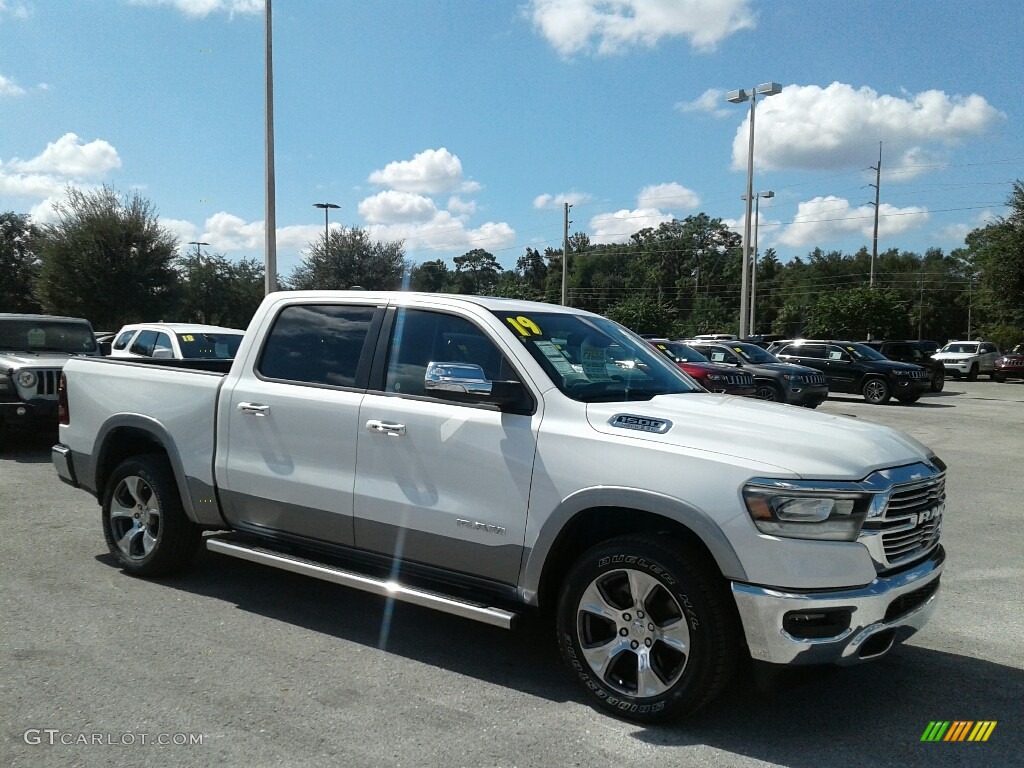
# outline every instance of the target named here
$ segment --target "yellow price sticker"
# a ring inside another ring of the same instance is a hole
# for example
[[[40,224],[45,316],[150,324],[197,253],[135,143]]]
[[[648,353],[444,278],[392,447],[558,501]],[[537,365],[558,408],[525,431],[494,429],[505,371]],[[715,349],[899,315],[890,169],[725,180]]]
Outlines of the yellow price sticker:
[[[193,342],[194,340],[194,336],[192,335],[182,335],[182,340],[186,342]]]
[[[514,318],[508,316],[506,320],[521,336],[542,335],[542,331],[538,325],[528,317],[523,316],[519,316]]]

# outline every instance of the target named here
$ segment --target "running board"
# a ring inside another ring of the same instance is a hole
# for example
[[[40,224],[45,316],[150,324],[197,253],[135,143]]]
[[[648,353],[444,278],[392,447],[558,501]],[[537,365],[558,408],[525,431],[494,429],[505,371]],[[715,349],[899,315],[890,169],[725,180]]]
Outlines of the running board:
[[[225,540],[216,536],[204,538],[208,550],[256,563],[266,565],[389,598],[440,611],[505,629],[512,629],[519,615],[491,606],[456,599],[440,594],[404,586],[393,581],[387,581],[340,569],[296,556],[279,553],[260,547]]]

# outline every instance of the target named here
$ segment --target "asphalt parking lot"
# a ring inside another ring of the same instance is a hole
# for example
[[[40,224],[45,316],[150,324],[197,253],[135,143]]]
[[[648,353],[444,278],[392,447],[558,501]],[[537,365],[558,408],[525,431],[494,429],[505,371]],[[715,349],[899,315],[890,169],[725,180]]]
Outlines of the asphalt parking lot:
[[[511,633],[408,605],[389,606],[376,597],[206,552],[188,574],[159,581],[133,580],[115,567],[104,546],[94,499],[59,482],[49,462],[50,436],[0,447],[0,616],[0,765],[7,766],[500,766],[832,766],[1007,766],[1019,763],[1024,741],[1024,623],[1020,609],[1024,570],[1020,476],[1024,454],[1024,382],[948,381],[944,392],[928,395],[914,405],[872,406],[853,396],[832,396],[819,410],[896,426],[932,447],[949,464],[944,539],[948,555],[940,606],[932,622],[904,646],[876,663],[843,670],[805,670],[772,680],[741,678],[714,707],[680,724],[649,729],[609,718],[588,707],[559,662],[548,628],[533,621]],[[926,727],[934,721],[997,721],[986,743],[920,742]]]

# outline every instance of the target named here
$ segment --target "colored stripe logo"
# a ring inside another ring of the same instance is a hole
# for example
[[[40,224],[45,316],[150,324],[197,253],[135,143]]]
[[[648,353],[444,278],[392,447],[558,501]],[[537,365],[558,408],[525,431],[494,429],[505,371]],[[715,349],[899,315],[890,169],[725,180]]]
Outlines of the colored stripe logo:
[[[952,741],[959,742],[967,741],[974,742],[983,742],[988,740],[997,725],[997,721],[931,721],[920,738],[922,742]]]

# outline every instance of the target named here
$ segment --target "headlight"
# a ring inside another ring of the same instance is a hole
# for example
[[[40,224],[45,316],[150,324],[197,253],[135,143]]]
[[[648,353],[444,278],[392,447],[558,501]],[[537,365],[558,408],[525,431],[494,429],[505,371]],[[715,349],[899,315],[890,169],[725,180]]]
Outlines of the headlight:
[[[909,376],[911,372],[909,370],[901,369],[893,370],[893,374],[897,376]]]
[[[30,370],[25,370],[18,373],[16,378],[19,385],[24,388],[32,388],[36,383],[37,378],[35,373]]]
[[[810,490],[801,491],[797,484],[787,483],[790,487],[773,489],[752,485],[745,486],[743,494],[748,511],[754,523],[762,533],[783,537],[807,539],[849,541],[856,540],[870,505],[870,494],[844,494],[840,492],[827,492]]]
[[[707,378],[711,381],[724,381],[727,377],[723,375],[719,374],[708,374]]]

